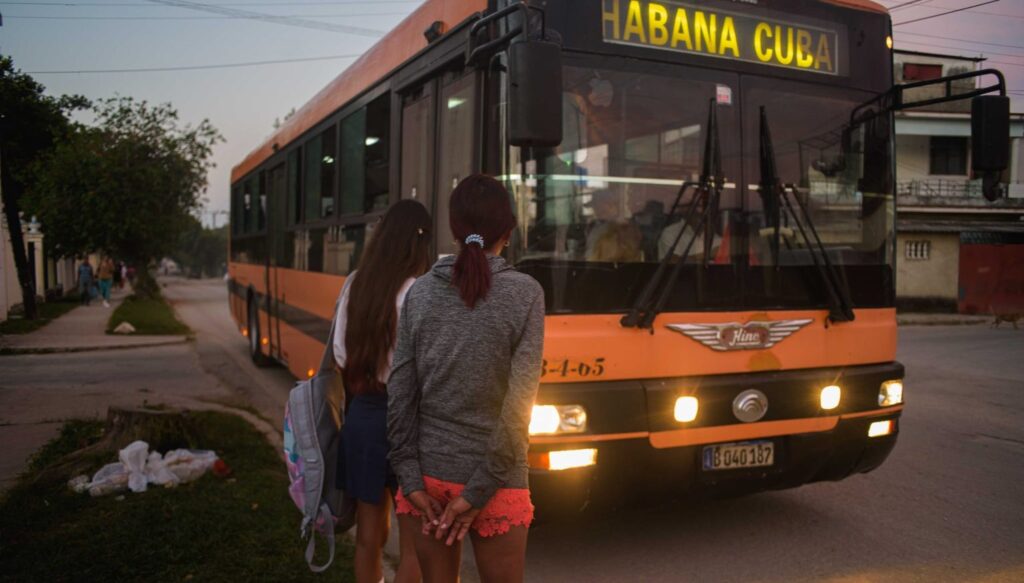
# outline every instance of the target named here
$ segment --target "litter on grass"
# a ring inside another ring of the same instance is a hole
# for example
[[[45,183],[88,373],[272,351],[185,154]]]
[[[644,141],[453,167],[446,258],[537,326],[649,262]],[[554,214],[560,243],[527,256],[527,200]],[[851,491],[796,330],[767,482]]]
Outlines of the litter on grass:
[[[78,476],[70,480],[68,484],[73,491],[80,493],[88,491],[90,495],[95,497],[128,490],[135,492],[144,492],[150,484],[169,487],[193,481],[209,471],[219,459],[214,451],[206,450],[175,449],[164,454],[149,451],[149,445],[143,441],[135,441],[119,451],[119,462],[107,464],[94,474],[91,480],[85,475]]]

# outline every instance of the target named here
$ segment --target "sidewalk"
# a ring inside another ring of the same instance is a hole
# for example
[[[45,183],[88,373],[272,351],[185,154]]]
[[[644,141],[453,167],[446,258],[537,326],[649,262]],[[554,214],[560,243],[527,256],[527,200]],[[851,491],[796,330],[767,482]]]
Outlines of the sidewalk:
[[[899,313],[897,316],[897,322],[899,326],[929,326],[970,325],[991,324],[995,318],[990,315],[974,315],[947,313]]]
[[[182,343],[189,339],[185,336],[164,336],[112,335],[106,334],[107,323],[114,310],[130,293],[130,288],[112,291],[110,308],[103,307],[102,300],[95,300],[88,306],[80,306],[35,331],[25,334],[0,336],[0,354],[71,352],[132,348]]]

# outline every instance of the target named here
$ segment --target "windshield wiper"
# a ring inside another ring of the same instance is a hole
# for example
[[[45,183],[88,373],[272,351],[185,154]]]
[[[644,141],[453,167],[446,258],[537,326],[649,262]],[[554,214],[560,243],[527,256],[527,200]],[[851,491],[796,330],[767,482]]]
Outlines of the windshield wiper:
[[[806,206],[800,198],[797,188],[794,184],[783,185],[778,177],[772,140],[770,134],[765,106],[760,107],[760,153],[761,176],[759,191],[772,234],[770,245],[774,267],[779,268],[780,223],[784,210],[788,213],[796,227],[824,284],[828,300],[830,322],[846,322],[855,320],[855,316],[847,287],[830,258],[819,236]]]
[[[715,100],[709,101],[708,128],[704,146],[702,172],[699,182],[695,183],[687,181],[682,184],[665,223],[659,231],[659,238],[678,207],[687,188],[697,187],[685,216],[669,250],[661,260],[655,273],[647,283],[629,312],[619,322],[624,327],[652,328],[655,317],[662,311],[675,286],[687,257],[696,240],[702,233],[718,203],[724,181],[721,170],[721,158]],[[655,303],[650,305],[655,292],[661,285],[673,257],[698,207],[702,209],[700,222],[696,225],[684,250],[672,270]],[[705,266],[710,248],[710,242],[705,240]]]

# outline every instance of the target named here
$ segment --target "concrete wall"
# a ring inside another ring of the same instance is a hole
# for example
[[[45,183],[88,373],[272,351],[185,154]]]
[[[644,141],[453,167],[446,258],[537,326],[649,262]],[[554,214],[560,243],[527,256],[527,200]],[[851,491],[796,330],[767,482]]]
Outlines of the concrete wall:
[[[959,233],[912,233],[905,232],[897,234],[897,298],[935,298],[945,300],[956,301],[958,297],[958,285],[960,238]],[[906,245],[907,241],[930,241],[930,251],[928,259],[906,259]]]

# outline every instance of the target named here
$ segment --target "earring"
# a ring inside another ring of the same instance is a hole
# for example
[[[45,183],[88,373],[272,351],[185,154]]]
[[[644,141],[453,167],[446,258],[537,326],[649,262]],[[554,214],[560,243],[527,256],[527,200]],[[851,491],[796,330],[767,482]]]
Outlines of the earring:
[[[504,244],[504,247],[508,248],[510,245],[510,241],[506,240]]]

